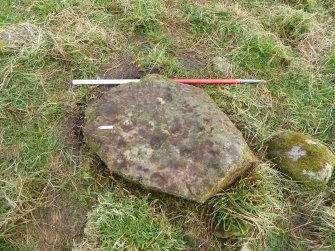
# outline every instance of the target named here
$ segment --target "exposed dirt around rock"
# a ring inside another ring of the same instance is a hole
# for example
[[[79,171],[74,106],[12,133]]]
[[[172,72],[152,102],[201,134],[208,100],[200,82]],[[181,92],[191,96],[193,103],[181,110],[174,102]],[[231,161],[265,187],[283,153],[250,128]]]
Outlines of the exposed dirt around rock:
[[[78,107],[73,110],[68,112],[64,114],[60,124],[60,131],[61,131],[64,138],[65,144],[69,147],[71,151],[71,155],[75,158],[79,156],[82,144],[83,144],[82,126],[84,122],[84,108],[82,107]]]
[[[131,56],[127,55],[122,56],[118,55],[115,55],[115,58],[109,63],[101,65],[98,71],[98,76],[102,79],[134,79],[141,78],[147,74],[154,73],[159,73],[156,71],[149,71],[143,70]]]

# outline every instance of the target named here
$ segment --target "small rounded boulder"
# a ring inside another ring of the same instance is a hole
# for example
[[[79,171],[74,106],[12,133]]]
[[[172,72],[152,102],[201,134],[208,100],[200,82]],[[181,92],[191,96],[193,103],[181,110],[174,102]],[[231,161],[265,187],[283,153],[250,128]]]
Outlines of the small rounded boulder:
[[[323,144],[319,141],[313,138],[297,132],[287,132],[276,135],[269,143],[268,148],[268,157],[277,165],[278,169],[296,181],[300,181],[310,186],[317,186],[324,185],[331,179],[335,164],[335,155]]]

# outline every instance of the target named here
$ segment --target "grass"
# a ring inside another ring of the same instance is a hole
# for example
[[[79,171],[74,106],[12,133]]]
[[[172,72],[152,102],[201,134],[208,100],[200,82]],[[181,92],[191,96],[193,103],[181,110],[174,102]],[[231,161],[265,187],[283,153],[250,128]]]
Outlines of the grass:
[[[322,190],[314,191],[295,183],[275,170],[266,160],[264,154],[267,140],[277,131],[291,130],[300,131],[324,141],[331,149],[335,150],[335,141],[330,129],[334,126],[335,109],[334,96],[335,60],[334,7],[332,1],[304,0],[295,1],[275,0],[204,1],[162,0],[137,1],[129,0],[12,1],[2,0],[0,14],[0,38],[5,34],[21,34],[9,40],[0,40],[0,250],[71,249],[74,241],[77,249],[97,249],[140,250],[151,244],[157,251],[162,245],[171,250],[197,249],[200,245],[208,250],[238,250],[247,242],[256,250],[332,250],[335,245],[335,184],[334,179]],[[157,72],[170,77],[226,77],[212,69],[212,59],[219,55],[232,64],[233,76],[247,78],[263,78],[269,81],[267,85],[229,87],[209,86],[203,87],[219,106],[243,132],[246,139],[263,162],[255,171],[228,190],[219,194],[203,206],[198,206],[170,196],[150,195],[138,188],[130,188],[105,172],[83,146],[78,156],[73,156],[67,141],[70,136],[80,143],[79,123],[78,112],[102,94],[102,89],[91,87],[71,88],[70,81],[74,78],[97,77],[101,66],[125,55],[131,57],[143,70]],[[82,228],[88,214],[85,233],[69,230],[66,215],[72,215],[78,229]],[[64,133],[64,118],[76,118],[75,124]],[[50,210],[61,217],[58,224],[49,220]],[[47,228],[47,224],[56,226],[55,234]],[[69,233],[66,238],[56,234]],[[51,246],[43,246],[47,239]],[[54,243],[53,234],[59,239]]]
[[[303,36],[311,32],[317,23],[315,19],[315,15],[309,13],[302,10],[297,10],[290,7],[284,6],[280,6],[270,10],[270,13],[272,13],[272,17],[270,14],[270,20],[266,21],[269,23],[267,26],[279,35],[283,39],[289,42],[293,42],[299,39]]]
[[[80,250],[146,250],[150,248],[152,250],[161,250],[162,247],[167,250],[184,250],[186,246],[183,237],[182,229],[171,225],[166,216],[157,208],[155,208],[154,203],[149,203],[147,198],[138,198],[130,196],[121,196],[124,198],[116,198],[112,192],[107,192],[99,196],[97,206],[92,210],[88,216],[88,222],[86,225],[85,233],[88,238],[83,240],[81,244],[76,248]]]
[[[224,193],[220,194],[210,202],[214,208],[214,213],[217,218],[215,226],[217,234],[222,236],[222,238],[229,236],[230,237],[238,237],[251,236],[257,240],[258,235],[265,237],[270,233],[274,233],[279,230],[276,226],[276,223],[281,220],[282,210],[284,209],[283,200],[283,192],[280,188],[281,180],[274,170],[265,164],[249,177],[242,180],[233,188]],[[262,181],[266,176],[270,181],[266,183]],[[228,208],[234,208],[234,210],[225,210]]]
[[[164,1],[160,0],[148,1],[139,1],[131,0],[119,1],[111,1],[111,10],[119,10],[123,14],[120,20],[123,23],[122,28],[127,31],[132,32],[146,33],[150,31],[157,30],[159,27],[161,20],[164,17],[163,12],[164,5]]]
[[[327,190],[323,190],[316,191],[302,187],[284,177],[268,163],[265,163],[260,166],[248,177],[243,179],[230,189],[212,199],[210,203],[214,207],[215,223],[215,234],[220,238],[228,238],[226,245],[233,250],[238,250],[245,242],[249,242],[252,246],[262,250],[304,250],[308,247],[315,250],[330,249],[333,247],[332,233],[333,233],[334,219],[333,209],[324,205],[324,202],[328,200],[329,195]],[[264,182],[265,178],[269,182]]]

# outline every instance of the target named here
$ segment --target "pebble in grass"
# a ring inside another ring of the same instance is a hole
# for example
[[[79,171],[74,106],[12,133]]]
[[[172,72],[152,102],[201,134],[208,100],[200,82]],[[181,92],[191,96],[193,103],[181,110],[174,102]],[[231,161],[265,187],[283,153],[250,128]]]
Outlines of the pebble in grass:
[[[232,75],[233,67],[231,63],[225,58],[217,56],[212,59],[213,63],[213,69],[216,73],[221,75],[225,77],[229,77]]]
[[[325,185],[331,177],[335,166],[335,155],[323,144],[319,141],[303,134],[294,132],[285,132],[287,133],[282,133],[276,136],[269,142],[268,153],[269,158],[274,162],[281,171],[289,176],[293,179],[304,183],[310,186],[316,186]]]
[[[100,157],[104,161],[111,171],[146,188],[182,197],[202,203],[222,189],[228,187],[256,163],[256,159],[238,130],[224,113],[220,111],[213,101],[202,89],[189,85],[183,85],[159,76],[152,75],[145,78],[139,83],[118,86],[108,92],[93,106],[89,108],[86,115],[88,121],[84,127],[85,141]]]
[[[20,49],[25,46],[29,47],[32,46],[36,46],[40,43],[41,39],[41,32],[34,26],[27,23],[19,24],[7,27],[0,28],[0,53],[8,53]]]

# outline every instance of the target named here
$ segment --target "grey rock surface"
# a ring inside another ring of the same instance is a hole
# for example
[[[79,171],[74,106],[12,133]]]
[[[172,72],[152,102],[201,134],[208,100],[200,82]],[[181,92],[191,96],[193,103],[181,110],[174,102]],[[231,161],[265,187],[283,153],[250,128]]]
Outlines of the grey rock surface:
[[[223,57],[217,56],[213,58],[213,68],[215,72],[224,76],[225,77],[229,77],[232,75],[233,67],[231,63],[225,58]]]
[[[241,246],[241,251],[253,251],[253,250],[250,245],[249,243],[244,243],[242,247]]]
[[[98,154],[112,172],[116,173],[147,188],[193,200],[203,202],[220,190],[228,187],[255,164],[256,160],[241,134],[229,119],[215,104],[203,90],[193,86],[180,84],[162,77],[152,75],[145,78],[139,83],[123,85],[113,88],[108,92],[94,105],[89,108],[86,115],[87,119],[84,129],[85,142]]]

